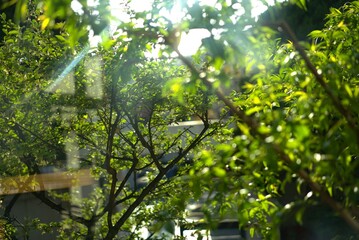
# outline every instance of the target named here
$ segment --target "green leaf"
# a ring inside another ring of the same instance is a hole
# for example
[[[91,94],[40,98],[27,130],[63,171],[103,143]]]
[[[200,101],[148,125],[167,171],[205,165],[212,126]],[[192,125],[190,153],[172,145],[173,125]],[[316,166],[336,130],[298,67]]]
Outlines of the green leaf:
[[[226,176],[226,171],[223,169],[219,167],[214,166],[212,170],[213,170],[214,175],[221,178]]]
[[[249,230],[250,236],[252,239],[254,236],[255,232],[255,228],[253,227],[252,226]]]
[[[294,134],[296,138],[300,141],[304,140],[305,138],[309,137],[310,134],[310,130],[308,126],[304,125],[296,125],[295,127]]]
[[[348,84],[345,84],[344,86],[347,93],[348,93],[349,97],[353,98],[351,97],[353,97],[353,93],[352,90]]]
[[[298,208],[300,209],[296,211],[295,216],[296,221],[301,225],[303,225],[303,216],[305,212],[305,207],[300,207],[302,208]]]
[[[25,19],[27,12],[27,0],[18,0],[16,4],[15,13],[15,20],[18,24],[21,21]]]
[[[309,37],[314,38],[324,38],[326,36],[324,32],[323,34],[323,31],[319,30],[314,30],[308,34]]]
[[[55,35],[55,37],[61,41],[64,41],[65,43],[66,39],[61,35]]]
[[[245,111],[246,115],[253,115],[251,114],[256,113],[262,110],[263,107],[261,106],[256,106],[254,107],[253,107],[247,110],[246,109],[246,113]]]
[[[291,0],[291,2],[295,3],[298,7],[302,9],[307,11],[306,0]]]
[[[9,35],[16,35],[20,32],[17,30],[12,30],[7,33]]]

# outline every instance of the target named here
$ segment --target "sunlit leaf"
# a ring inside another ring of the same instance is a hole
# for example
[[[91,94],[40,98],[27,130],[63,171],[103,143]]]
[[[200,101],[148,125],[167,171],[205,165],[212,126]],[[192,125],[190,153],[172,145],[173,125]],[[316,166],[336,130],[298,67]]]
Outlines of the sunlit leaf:
[[[220,177],[225,177],[226,175],[226,171],[223,169],[219,167],[213,167],[213,172],[215,176]]]

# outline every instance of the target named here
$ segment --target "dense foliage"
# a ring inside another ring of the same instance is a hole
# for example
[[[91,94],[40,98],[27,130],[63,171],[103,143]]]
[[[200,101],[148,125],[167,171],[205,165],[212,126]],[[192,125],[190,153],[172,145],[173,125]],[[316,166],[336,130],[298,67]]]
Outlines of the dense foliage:
[[[48,206],[60,212],[69,211],[70,218],[63,222],[58,236],[74,238],[80,237],[113,238],[119,231],[136,233],[136,229],[152,222],[145,221],[148,216],[165,210],[172,213],[168,218],[181,219],[180,211],[184,204],[172,206],[173,210],[165,206],[156,205],[156,208],[147,210],[148,206],[164,198],[169,188],[176,188],[176,180],[167,181],[165,175],[187,159],[190,151],[199,147],[200,142],[215,131],[215,127],[210,126],[206,103],[210,101],[205,93],[184,97],[180,105],[175,98],[161,94],[164,84],[172,78],[188,75],[183,67],[175,65],[169,61],[161,60],[149,62],[143,55],[147,43],[140,39],[124,42],[122,37],[108,49],[101,48],[88,52],[87,46],[75,57],[76,51],[67,47],[61,35],[53,36],[50,31],[42,31],[39,22],[28,20],[29,26],[23,31],[18,27],[5,19],[3,14],[3,19],[6,35],[4,41],[7,47],[1,52],[2,78],[1,94],[3,101],[1,123],[2,147],[1,149],[3,176],[39,174],[48,166],[64,169],[75,170],[79,167],[91,167],[91,173],[95,179],[101,179],[102,185],[94,189],[87,200],[71,202],[71,194],[39,193],[33,194]],[[169,126],[183,120],[188,120],[195,116],[204,123],[200,132],[192,132],[191,127],[169,132]],[[135,177],[140,174],[147,178],[144,186],[138,186]],[[5,217],[10,217],[13,204],[8,204],[4,211]],[[75,206],[82,208],[83,214],[77,215],[70,211]],[[43,230],[45,226],[40,223],[35,226]],[[66,228],[71,225],[73,229],[69,233]],[[122,210],[114,211],[119,204]],[[12,198],[17,200],[18,194]]]
[[[338,8],[348,2],[344,0],[310,0],[306,2],[305,10],[301,10],[300,6],[290,3],[286,1],[278,5],[270,6],[267,11],[260,15],[259,21],[263,22],[274,21],[286,21],[296,35],[299,40],[308,40],[308,35],[311,31],[321,29],[323,28],[326,21],[325,19],[326,15],[330,13],[330,8]],[[288,38],[284,33],[280,36],[283,40],[287,40]]]
[[[96,35],[105,28],[109,12],[105,5],[87,7],[86,1],[79,1],[83,8],[83,14],[71,10],[71,1],[40,1],[37,9],[33,1],[19,26],[2,15],[1,20],[5,35],[0,53],[0,95],[2,100],[0,117],[1,161],[1,177],[40,174],[50,166],[57,170],[75,171],[80,168],[90,168],[92,176],[99,182],[86,197],[80,199],[75,187],[66,192],[51,191],[33,192],[34,196],[50,208],[68,217],[59,222],[43,223],[34,218],[29,227],[45,232],[55,231],[59,239],[87,239],[140,238],[141,229],[146,228],[158,238],[165,233],[164,239],[174,234],[173,223],[190,226],[186,221],[186,206],[189,202],[202,201],[203,227],[213,229],[223,218],[235,218],[251,234],[267,239],[356,239],[359,231],[358,212],[359,170],[358,155],[359,137],[358,114],[359,38],[359,2],[348,3],[339,9],[331,9],[323,29],[311,32],[312,43],[300,43],[286,22],[278,21],[257,22],[251,17],[251,2],[218,1],[213,7],[201,2],[181,3],[181,21],[171,21],[163,15],[175,6],[171,1],[154,1],[152,9],[139,12],[126,7],[128,19],[120,22],[111,37],[102,31],[103,44],[95,48],[86,43],[88,28]],[[190,57],[182,55],[179,47],[181,35],[196,29],[206,30],[208,34],[195,54]],[[10,214],[20,194],[9,196],[3,205],[0,234],[15,237],[18,217]],[[202,125],[176,128],[180,122],[197,119]],[[285,43],[276,37],[278,29],[291,40]],[[39,183],[27,183],[17,188],[28,188]],[[293,1],[303,7],[306,1]],[[97,11],[96,20],[90,17]],[[146,180],[139,183],[138,176]]]

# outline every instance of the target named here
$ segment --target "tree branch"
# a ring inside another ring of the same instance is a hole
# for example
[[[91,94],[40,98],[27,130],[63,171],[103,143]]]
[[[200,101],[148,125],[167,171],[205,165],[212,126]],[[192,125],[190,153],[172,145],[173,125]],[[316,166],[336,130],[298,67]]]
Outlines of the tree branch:
[[[338,112],[342,114],[347,121],[350,127],[355,131],[356,135],[357,144],[359,145],[359,129],[357,125],[356,121],[351,112],[347,109],[344,106],[340,101],[335,95],[334,93],[325,81],[322,74],[319,74],[316,68],[310,60],[304,49],[299,42],[291,29],[286,22],[277,23],[289,37],[293,43],[294,46],[304,61],[306,65],[309,70],[314,76],[317,82],[321,85],[325,92],[329,97],[335,107],[338,111]]]
[[[349,226],[350,226],[359,234],[359,222],[355,220],[348,210],[344,208],[341,204],[337,202],[325,191],[322,188],[319,184],[313,181],[308,173],[303,170],[295,170],[291,169],[302,179],[309,185],[313,192],[318,193],[321,199],[327,204],[345,220]],[[265,134],[261,134],[258,130],[259,125],[256,120],[246,115],[245,112],[238,108],[222,93],[220,89],[216,89],[215,93],[220,100],[223,101],[226,106],[230,108],[234,115],[238,117],[238,120],[242,121],[252,130],[252,134],[259,137],[263,142],[268,136]],[[213,89],[212,83],[208,80],[205,73],[203,77],[200,77],[200,73],[191,62],[180,53],[177,48],[174,48],[180,59],[191,71],[194,74],[200,78],[207,87]],[[273,143],[265,143],[270,145],[280,157],[284,163],[292,168],[293,162],[287,154],[283,150],[280,146],[272,142]],[[320,76],[319,74],[316,75]]]
[[[202,139],[209,127],[208,121],[207,123],[204,123],[204,127],[202,130],[192,142],[180,153],[179,153],[177,157],[161,171],[158,174],[142,191],[136,199],[127,209],[121,217],[115,224],[111,229],[110,227],[107,234],[104,239],[107,240],[113,239],[117,233],[136,208],[141,204],[147,195],[151,193],[155,189],[157,185],[162,179],[168,171],[191,151]]]

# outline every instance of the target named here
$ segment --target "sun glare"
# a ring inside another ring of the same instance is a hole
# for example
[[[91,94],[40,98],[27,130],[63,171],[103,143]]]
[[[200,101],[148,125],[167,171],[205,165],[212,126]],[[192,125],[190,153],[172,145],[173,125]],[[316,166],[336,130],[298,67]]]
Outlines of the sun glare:
[[[202,39],[203,39],[210,36],[210,32],[206,29],[192,29],[187,33],[183,33],[181,36],[180,42],[178,48],[178,49],[181,54],[185,56],[189,56],[195,54],[200,47],[202,43]]]
[[[185,56],[190,56],[196,53],[200,47],[202,43],[202,39],[209,37],[211,34],[208,30],[204,29],[192,29],[187,33],[182,33],[180,41],[178,48],[179,52]],[[166,12],[163,12],[169,20],[170,19],[173,23],[178,23],[183,19],[184,15],[183,11],[181,11],[181,7],[179,1],[177,1],[170,13]],[[267,9],[267,6],[263,4],[260,0],[252,0],[252,6],[253,8],[251,13],[252,17],[256,18]],[[215,6],[218,10],[221,6],[216,6],[217,0],[198,0],[200,5]],[[187,3],[190,7],[196,1],[188,1]],[[240,17],[240,15],[244,12],[238,11],[236,17]],[[267,1],[269,5],[273,5],[275,1]],[[229,4],[232,1],[228,1]]]
[[[152,7],[153,0],[144,1],[142,0],[132,0],[127,6],[124,0],[110,0],[110,5],[111,13],[114,19],[112,24],[115,25],[119,22],[127,22],[132,21],[126,12],[126,7],[136,12],[149,11]],[[200,47],[202,43],[202,39],[209,37],[211,33],[205,29],[193,29],[186,33],[182,33],[180,41],[178,48],[182,55],[189,56],[195,54]],[[185,17],[185,13],[182,8],[180,0],[175,0],[174,7],[169,11],[163,8],[160,12],[160,14],[170,20],[174,24],[180,23],[183,19]],[[252,0],[252,5],[253,7],[251,13],[252,17],[256,18],[268,8],[261,0]],[[214,6],[219,10],[222,6],[217,3],[217,0],[189,0],[185,3],[189,6],[191,6],[198,1],[200,5]],[[244,11],[238,2],[238,7],[236,14],[232,20],[238,19],[243,12]],[[267,3],[269,5],[273,5],[275,0],[268,0]],[[227,0],[227,5],[231,5],[233,1]],[[158,51],[155,51],[151,54],[156,55]]]

